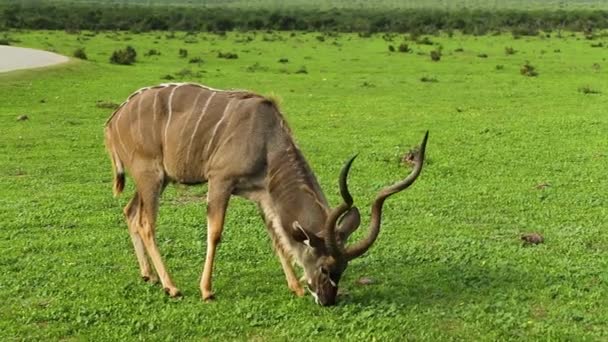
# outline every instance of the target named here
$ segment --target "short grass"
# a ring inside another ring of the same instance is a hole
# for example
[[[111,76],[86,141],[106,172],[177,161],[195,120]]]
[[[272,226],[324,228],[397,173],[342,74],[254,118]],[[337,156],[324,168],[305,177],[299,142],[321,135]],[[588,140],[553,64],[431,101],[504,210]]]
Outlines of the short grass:
[[[369,38],[347,35],[318,37],[320,33],[233,33],[226,36],[161,32],[146,34],[108,33],[72,35],[61,32],[10,32],[20,45],[47,49],[70,55],[77,47],[84,47],[90,61],[75,60],[63,66],[0,75],[0,340],[334,340],[608,340],[608,210],[606,170],[608,159],[608,68],[606,47],[595,48],[580,35],[514,39],[506,35],[481,37],[463,36],[429,38],[442,46],[441,61],[432,62],[428,53],[439,47],[409,43],[413,53],[388,52],[389,43],[397,47],[404,38],[396,35],[390,43],[379,35]],[[332,203],[338,203],[337,176],[344,159],[359,152],[349,184],[368,224],[369,206],[377,190],[408,173],[399,159],[430,130],[427,165],[414,187],[386,201],[381,237],[367,255],[352,262],[340,285],[347,293],[336,308],[317,307],[310,296],[296,299],[289,291],[254,204],[236,198],[232,200],[214,277],[217,302],[201,303],[198,286],[205,250],[205,187],[169,188],[162,200],[157,237],[168,268],[185,296],[177,301],[166,297],[160,288],[141,282],[121,211],[134,186],[129,179],[126,194],[116,200],[111,194],[111,168],[103,146],[103,125],[111,110],[96,107],[98,101],[120,103],[137,88],[164,82],[167,74],[179,81],[195,81],[219,88],[244,88],[279,97],[297,139]],[[110,53],[129,44],[137,48],[138,60],[134,66],[110,65]],[[541,232],[546,243],[532,247],[521,246],[520,233]],[[520,69],[527,61],[538,70],[538,77],[521,76]],[[238,59],[217,59],[219,51],[238,53]],[[360,276],[375,279],[374,285],[357,285]],[[157,49],[161,56],[144,57],[148,50]],[[178,58],[178,49],[188,49],[188,58]],[[23,113],[31,118],[26,121],[15,121]],[[202,63],[188,63],[193,57],[201,57]],[[507,45],[518,52],[506,55]]]

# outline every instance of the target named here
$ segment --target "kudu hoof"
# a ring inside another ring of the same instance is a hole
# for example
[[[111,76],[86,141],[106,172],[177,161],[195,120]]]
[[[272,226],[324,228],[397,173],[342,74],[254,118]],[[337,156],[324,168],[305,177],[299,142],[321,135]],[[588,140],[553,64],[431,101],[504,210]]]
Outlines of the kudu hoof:
[[[164,288],[164,290],[170,297],[174,298],[181,297],[182,295],[180,290],[174,287],[170,288]]]
[[[142,277],[143,281],[148,282],[146,283],[154,284],[158,283],[158,277],[154,276],[145,275],[143,276]]]
[[[215,300],[215,294],[211,292],[207,293],[203,293],[202,297],[203,301],[207,302],[211,302]]]

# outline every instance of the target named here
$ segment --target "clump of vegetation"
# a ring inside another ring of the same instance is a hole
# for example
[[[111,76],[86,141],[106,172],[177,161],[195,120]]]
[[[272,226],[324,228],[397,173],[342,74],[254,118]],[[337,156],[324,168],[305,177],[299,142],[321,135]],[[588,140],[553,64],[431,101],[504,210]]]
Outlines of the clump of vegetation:
[[[176,78],[173,75],[169,74],[162,76],[161,79],[166,80],[173,80]]]
[[[464,52],[464,49],[461,47],[457,48],[453,51],[456,52]]]
[[[236,53],[228,52],[218,52],[217,58],[229,59],[238,59],[238,55]]]
[[[185,68],[175,73],[176,76],[181,79],[188,78],[198,78],[202,76],[200,72],[193,72],[192,70],[188,68]]]
[[[416,43],[422,45],[431,45],[435,44],[430,40],[430,38],[425,36],[425,37],[420,38],[416,40]]]
[[[502,70],[504,69],[504,65],[496,65],[495,68],[497,70]]]
[[[128,45],[125,49],[115,50],[112,54],[109,61],[113,64],[126,65],[130,65],[135,63],[137,54],[134,48]]]
[[[442,55],[441,50],[434,50],[430,51],[430,56],[431,60],[436,62],[441,60]]]
[[[539,75],[534,66],[533,66],[528,62],[530,61],[526,61],[524,65],[522,66],[520,70],[520,74],[526,76],[531,77],[535,77]]]
[[[109,101],[99,100],[96,102],[96,106],[97,108],[110,109],[114,109],[118,108],[119,104]]]
[[[320,42],[324,42],[325,41],[325,37],[321,35],[317,36],[316,35],[316,39]]]
[[[152,56],[158,56],[162,54],[157,50],[155,49],[151,49],[149,50],[143,55],[147,57]]]
[[[366,81],[364,81],[361,85],[361,87],[368,88],[372,88],[376,87],[373,83]]]
[[[84,48],[78,48],[73,52],[73,56],[76,58],[78,58],[83,60],[87,60],[88,59],[86,54],[84,50]]]
[[[513,47],[506,46],[508,47],[505,47],[505,54],[508,55],[513,55],[517,53],[517,49],[516,51]]]
[[[5,38],[0,38],[0,45],[9,46],[10,44],[10,43],[9,39]]]
[[[409,53],[413,51],[412,50],[406,43],[401,43],[398,48],[399,52],[405,53]]]
[[[297,69],[295,73],[298,74],[308,74],[308,72],[306,66],[304,66],[300,67],[298,70]]]
[[[180,58],[186,58],[188,55],[188,50],[183,48],[180,48],[178,52]]]
[[[482,58],[488,58],[488,55],[485,53],[481,53],[477,55],[477,57]]]
[[[285,64],[289,62],[290,61],[286,58],[281,58],[277,61],[280,63]]]
[[[204,60],[202,58],[198,57],[193,57],[195,58],[191,58],[189,61],[190,64],[200,64],[204,62]]]
[[[388,45],[388,48],[389,52],[395,52],[395,47],[392,45]]]
[[[422,82],[429,83],[437,83],[438,81],[438,79],[433,77],[430,77],[424,76],[420,78],[421,83]]]
[[[593,48],[600,48],[604,47],[604,44],[601,42],[597,42],[599,43],[589,45]]]
[[[257,62],[252,65],[248,66],[246,69],[247,72],[264,72],[269,70],[269,68],[264,66],[263,66]]]
[[[587,95],[588,94],[601,94],[601,91],[594,89],[587,85],[585,86],[579,87],[578,90],[580,92]]]

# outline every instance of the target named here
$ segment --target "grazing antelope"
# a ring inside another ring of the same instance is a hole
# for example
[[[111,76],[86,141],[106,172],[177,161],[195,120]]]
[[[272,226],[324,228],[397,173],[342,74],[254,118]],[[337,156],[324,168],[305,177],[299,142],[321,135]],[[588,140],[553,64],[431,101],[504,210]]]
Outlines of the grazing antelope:
[[[238,195],[256,202],[260,208],[290,289],[299,296],[306,294],[291,266],[292,257],[303,269],[309,290],[320,305],[335,305],[339,280],[349,261],[364,254],[375,241],[380,230],[382,207],[386,198],[406,188],[416,180],[422,169],[428,133],[424,136],[413,170],[407,178],[381,190],[371,208],[371,222],[368,236],[354,245],[346,246],[348,236],[360,225],[360,216],[347,187],[348,173],[354,157],[347,162],[340,175],[339,182],[343,204],[331,209],[312,171],[293,139],[289,128],[277,106],[272,100],[246,91],[222,91],[195,84],[165,84],[141,89],[130,96],[109,118],[105,127],[105,142],[114,168],[114,195],[123,192],[126,169],[135,181],[136,193],[124,210],[141,275],[145,281],[156,281],[156,275],[148,263],[150,258],[165,290],[172,297],[180,295],[165,267],[155,241],[155,223],[161,194],[168,183],[197,184],[208,182],[207,205],[207,252],[200,284],[203,300],[213,299],[211,279],[215,254],[223,229],[226,210],[231,195]]]

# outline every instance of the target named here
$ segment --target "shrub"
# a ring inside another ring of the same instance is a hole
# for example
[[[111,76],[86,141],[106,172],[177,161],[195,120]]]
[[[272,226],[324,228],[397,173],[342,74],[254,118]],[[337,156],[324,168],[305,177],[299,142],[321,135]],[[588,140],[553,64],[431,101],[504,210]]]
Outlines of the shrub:
[[[513,55],[518,51],[516,50],[512,47],[505,47],[505,54],[508,55]]]
[[[599,90],[593,89],[589,86],[583,86],[578,89],[578,91],[584,94],[600,94],[601,92]]]
[[[87,60],[87,56],[84,50],[84,48],[78,48],[73,52],[73,56],[80,59],[85,60]]]
[[[269,70],[269,68],[261,65],[257,62],[252,65],[248,66],[246,69],[247,72],[257,72],[262,71],[260,72],[265,72]]]
[[[116,50],[113,52],[110,58],[110,62],[113,64],[125,65],[129,65],[133,64],[136,60],[136,52],[134,48],[130,46],[127,46],[126,49]]]
[[[522,66],[520,70],[520,74],[526,76],[530,77],[534,77],[538,76],[538,72],[536,71],[535,67],[531,65],[527,60],[526,63]]]
[[[186,58],[188,55],[188,50],[186,49],[180,48],[178,54],[179,52],[179,57],[182,58]]]
[[[218,52],[217,58],[232,59],[238,59],[238,55],[235,53],[229,52],[221,53],[223,52]]]
[[[154,56],[161,55],[161,54],[158,50],[154,49],[150,49],[149,51],[144,54],[144,56]]]
[[[323,42],[325,41],[325,37],[320,35],[321,36],[316,36],[316,38],[319,42]]]
[[[423,45],[431,45],[435,44],[429,38],[425,36],[425,37],[420,38],[416,40],[417,43]]]
[[[409,48],[408,44],[404,43],[401,43],[398,48],[399,52],[408,53],[413,51],[411,50],[413,49]]]
[[[442,55],[441,51],[439,50],[432,50],[430,53],[431,60],[436,62],[440,60]]]
[[[438,81],[439,80],[433,77],[428,77],[424,76],[420,78],[421,83],[422,82],[431,83],[437,83]]]
[[[388,45],[388,48],[389,52],[395,52],[395,47],[392,45]]]

